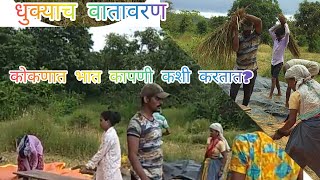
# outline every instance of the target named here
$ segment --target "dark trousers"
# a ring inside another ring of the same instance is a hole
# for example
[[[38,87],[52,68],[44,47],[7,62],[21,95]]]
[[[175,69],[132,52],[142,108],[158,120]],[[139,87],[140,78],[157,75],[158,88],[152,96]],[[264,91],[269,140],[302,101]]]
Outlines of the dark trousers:
[[[257,75],[257,70],[255,70],[254,72],[253,70],[254,76],[251,80],[250,78],[250,84],[243,84],[244,96],[242,105],[243,104],[244,106],[248,106],[252,93],[254,88],[255,82]],[[241,86],[241,84],[237,84],[233,83],[231,85],[230,93],[230,97],[235,101],[239,90]]]

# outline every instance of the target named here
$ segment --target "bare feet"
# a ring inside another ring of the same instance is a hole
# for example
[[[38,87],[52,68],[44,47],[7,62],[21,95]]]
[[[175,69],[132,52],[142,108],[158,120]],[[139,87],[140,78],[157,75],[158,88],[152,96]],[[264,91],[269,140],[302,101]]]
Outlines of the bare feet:
[[[268,99],[272,99],[272,95],[269,95]]]
[[[282,96],[282,94],[280,93],[278,93],[277,96]]]

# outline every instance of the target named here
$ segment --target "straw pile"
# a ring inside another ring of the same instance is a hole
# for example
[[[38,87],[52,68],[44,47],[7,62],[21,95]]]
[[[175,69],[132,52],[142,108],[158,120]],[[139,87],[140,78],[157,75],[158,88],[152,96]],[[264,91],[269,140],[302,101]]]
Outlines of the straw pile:
[[[238,19],[237,18],[238,27],[233,27],[233,23],[231,19],[224,23],[224,24],[217,28],[217,30],[205,37],[198,47],[197,50],[201,57],[198,62],[201,66],[205,67],[212,66],[214,65],[219,67],[220,68],[224,67],[225,68],[230,68],[233,64],[232,59],[231,59],[233,54],[232,43],[234,28],[240,28],[241,22],[245,19],[242,19],[242,15],[246,13],[244,8],[241,9],[239,9],[233,13],[231,17],[235,15]]]

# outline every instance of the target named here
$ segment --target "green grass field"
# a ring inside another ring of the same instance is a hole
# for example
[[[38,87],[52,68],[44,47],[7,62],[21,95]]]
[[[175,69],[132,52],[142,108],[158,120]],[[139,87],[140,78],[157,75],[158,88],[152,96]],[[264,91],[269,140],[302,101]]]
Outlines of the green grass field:
[[[26,112],[21,116],[9,121],[0,122],[0,144],[1,142],[0,150],[8,161],[3,163],[16,163],[16,156],[14,153],[15,147],[14,140],[20,135],[27,133],[32,133],[41,138],[45,149],[45,158],[47,162],[58,161],[64,161],[70,166],[76,165],[80,163],[85,163],[95,153],[98,148],[102,132],[99,126],[99,117],[101,112],[106,109],[106,105],[90,101],[80,106],[70,114],[63,116],[56,116],[53,110],[49,110],[45,111],[35,108],[31,111]],[[201,162],[204,156],[206,139],[209,134],[208,128],[211,122],[206,119],[198,119],[196,120],[190,119],[189,108],[181,109],[170,108],[172,109],[164,109],[164,113],[171,128],[172,134],[163,138],[164,143],[163,148],[166,162],[181,159],[192,159]],[[122,154],[127,155],[126,130],[129,119],[137,111],[133,106],[122,104],[115,109],[123,115],[122,121],[115,126],[121,142]],[[235,136],[243,131],[231,130],[224,133],[230,144]]]

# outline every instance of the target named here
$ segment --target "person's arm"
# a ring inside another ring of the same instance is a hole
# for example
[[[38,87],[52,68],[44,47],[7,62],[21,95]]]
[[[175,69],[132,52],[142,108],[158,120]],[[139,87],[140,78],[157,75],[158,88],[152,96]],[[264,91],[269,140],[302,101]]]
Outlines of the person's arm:
[[[89,169],[93,169],[97,167],[98,163],[102,160],[103,156],[105,156],[106,152],[108,152],[108,151],[111,146],[111,142],[107,137],[103,137],[102,143],[99,148],[98,152],[92,157],[86,165],[86,168]],[[105,134],[102,136],[106,136]]]
[[[261,34],[262,32],[262,20],[259,18],[255,16],[248,14],[244,17],[248,20],[251,21],[254,25],[255,30],[257,34]]]
[[[166,131],[164,131],[166,132],[162,134],[165,136],[170,135],[171,134],[169,128],[165,128]]]
[[[285,30],[284,43],[287,45],[289,42],[290,37],[288,36],[290,36],[290,32],[289,27],[287,23],[285,23],[284,26]]]
[[[141,179],[142,180],[149,180],[149,179],[144,171],[142,166],[139,160],[138,154],[139,148],[139,142],[141,134],[141,127],[138,121],[134,119],[132,119],[129,124],[127,132],[127,137],[128,153],[128,157],[131,165],[136,173]]]
[[[290,135],[291,131],[292,131],[292,127],[295,125],[297,116],[298,110],[290,110],[289,116],[285,123],[285,125],[277,130],[276,132],[272,137],[273,140],[278,140],[282,138],[283,136],[287,136]]]
[[[281,13],[279,16],[278,14],[278,18],[281,24],[284,28],[285,30],[285,34],[284,41],[287,45],[289,42],[289,38],[290,32],[289,27],[286,20],[285,15],[284,17]]]
[[[289,100],[291,92],[291,88],[289,87],[287,87],[286,94],[286,100],[285,105],[288,109],[289,105]]]
[[[142,180],[149,180],[149,179],[145,173],[142,167],[138,157],[139,142],[139,138],[131,135],[129,135],[128,137],[127,135],[128,151],[128,157],[133,168],[133,169],[141,179]]]
[[[170,135],[170,132],[168,123],[166,119],[164,117],[163,122],[163,126],[166,130],[167,131],[163,134],[166,135]]]
[[[285,133],[286,135],[286,131],[287,132],[295,125],[298,112],[299,111],[295,109],[291,109],[289,115],[289,117],[286,123],[283,127],[279,129],[280,133]]]
[[[223,171],[227,160],[227,151],[226,146],[224,142],[225,141],[219,141],[219,143],[217,145],[218,150],[219,150],[223,157],[221,167],[221,169],[219,170]]]
[[[290,134],[291,128],[295,125],[299,108],[300,106],[300,94],[296,91],[290,96],[289,101],[289,115],[288,119],[285,124],[284,126],[277,130],[273,137],[274,140],[277,140],[281,138]]]
[[[297,180],[303,180],[303,169],[301,168],[299,172],[299,174]]]
[[[247,138],[246,137],[241,135],[237,135],[232,145],[232,151],[230,165],[231,176],[231,180],[244,180],[246,177],[247,169],[249,161],[249,155],[246,149],[249,148],[249,142],[244,141],[242,140]],[[241,155],[240,157],[240,153],[241,151]]]
[[[223,151],[225,152],[221,152],[221,153],[223,157],[221,163],[221,169],[220,170],[222,174],[225,169],[226,164],[227,160],[227,155],[228,157],[227,151]]]
[[[298,91],[296,91],[290,96],[289,101],[289,111],[290,109],[288,121],[286,123],[283,127],[278,130],[281,132],[285,132],[291,129],[291,127],[295,124],[297,117],[298,112],[300,105],[300,95]]]
[[[273,41],[276,39],[276,35],[274,31],[282,25],[279,24],[277,24],[275,25],[269,29],[269,33]]]
[[[206,147],[206,151],[204,155],[204,159],[206,159],[208,154],[206,153],[208,153],[208,149],[211,142],[211,137],[208,137],[207,140]]]

